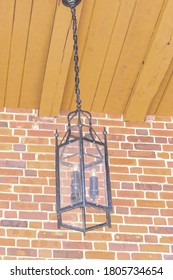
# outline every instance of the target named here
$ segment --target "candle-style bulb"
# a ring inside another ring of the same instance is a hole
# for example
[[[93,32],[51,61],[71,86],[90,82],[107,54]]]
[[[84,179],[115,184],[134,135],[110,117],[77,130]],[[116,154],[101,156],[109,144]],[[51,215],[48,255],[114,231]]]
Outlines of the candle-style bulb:
[[[96,175],[96,171],[94,170],[92,170],[92,176],[90,178],[90,197],[92,201],[96,201],[94,200],[99,196],[98,183],[98,177]]]
[[[74,164],[73,169],[71,177],[71,203],[73,204],[81,201],[81,186],[80,173],[78,169],[78,167],[79,166],[75,165]]]

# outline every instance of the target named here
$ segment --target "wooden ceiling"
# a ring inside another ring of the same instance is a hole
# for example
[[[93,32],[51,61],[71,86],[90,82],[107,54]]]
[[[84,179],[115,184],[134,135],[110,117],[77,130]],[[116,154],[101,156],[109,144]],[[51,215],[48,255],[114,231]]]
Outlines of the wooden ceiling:
[[[82,103],[82,108],[90,111],[124,115],[124,120],[145,120],[146,114],[167,115],[173,115],[173,0],[82,0],[81,4],[77,7],[80,67],[80,83]],[[62,5],[61,0],[0,0],[0,107],[21,108],[32,108],[39,109],[40,116],[57,116],[60,111],[75,110],[73,61],[72,48],[73,43],[72,39],[71,18],[70,10]]]

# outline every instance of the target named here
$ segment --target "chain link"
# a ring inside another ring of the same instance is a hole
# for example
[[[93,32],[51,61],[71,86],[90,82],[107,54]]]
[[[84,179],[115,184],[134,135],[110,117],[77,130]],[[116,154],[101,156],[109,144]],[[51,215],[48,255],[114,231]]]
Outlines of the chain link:
[[[73,39],[74,43],[73,47],[74,55],[74,62],[75,80],[75,86],[76,102],[76,106],[77,110],[81,110],[81,104],[80,93],[79,82],[80,84],[79,75],[79,65],[78,48],[78,43],[77,28],[77,24],[76,11],[75,7],[71,7],[72,18],[73,28]]]

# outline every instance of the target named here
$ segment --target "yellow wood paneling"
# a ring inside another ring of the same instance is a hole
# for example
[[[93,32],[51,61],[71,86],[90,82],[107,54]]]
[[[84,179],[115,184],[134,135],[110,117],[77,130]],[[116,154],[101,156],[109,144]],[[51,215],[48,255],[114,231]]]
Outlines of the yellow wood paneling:
[[[4,106],[5,99],[5,95],[7,83],[7,78],[9,63],[9,55],[11,43],[11,39],[13,24],[13,17],[15,5],[15,1],[11,0],[1,0],[0,3],[0,107]]]
[[[60,112],[63,96],[65,85],[69,68],[72,55],[72,49],[73,51],[72,45],[73,47],[72,33],[71,28],[63,51],[63,58],[61,62],[61,70],[58,77],[59,78],[56,89],[55,93],[54,100],[51,113],[52,116],[57,116]],[[77,17],[79,20],[80,22],[80,17],[83,3],[81,3],[79,7],[79,9],[77,9]],[[70,14],[70,11],[69,12]]]
[[[118,114],[124,114],[125,120],[145,120],[147,114],[168,115],[173,115],[173,100],[172,96],[173,86],[173,0],[109,0],[105,4],[105,0],[81,0],[81,4],[77,6],[79,56],[80,75],[79,73],[82,104],[83,109],[99,112]],[[0,107],[27,108],[38,109],[41,116],[57,116],[62,110],[75,110],[74,77],[73,46],[71,16],[70,8],[64,7],[61,0],[0,0]]]
[[[136,2],[136,0],[128,1],[130,0],[122,0],[121,3],[115,23],[113,32],[109,46],[109,47],[105,60],[102,72],[99,80],[98,85],[92,106],[92,110],[97,112],[102,112],[109,92],[110,85],[112,81],[115,71],[116,71],[119,60],[123,46],[128,30],[129,24],[131,20],[135,6]]]
[[[128,120],[136,119],[134,111],[135,112],[134,108],[138,108],[138,119],[143,121],[153,98],[157,92],[160,85],[172,59],[173,53],[173,45],[171,41],[172,36],[173,32],[173,19],[172,15],[173,7],[173,0],[168,0],[167,4],[160,23],[159,28],[155,37],[149,53],[141,74],[137,84],[134,92],[131,98],[124,117]]]
[[[44,5],[42,0],[34,1],[29,32],[28,45],[25,63],[24,68],[23,79],[21,93],[20,103],[19,107],[30,108],[34,108],[32,107],[38,108],[40,103],[40,99],[46,64],[52,31],[54,19],[55,12],[57,1],[55,0],[49,1],[51,0],[44,0]]]
[[[68,31],[70,28],[71,16],[68,8],[65,9],[62,5],[58,5],[57,8],[54,23],[51,39],[49,50],[44,79],[41,98],[39,115],[44,115],[46,114],[50,116],[51,114],[53,103],[59,77],[59,75],[61,71],[61,62],[63,58],[64,47],[66,43]],[[64,22],[64,18],[66,19]]]
[[[104,112],[110,111],[109,112],[118,114],[124,112],[126,105],[139,72],[141,67],[142,67],[146,52],[153,33],[153,30],[156,24],[163,2],[163,0],[155,0],[151,1],[141,0],[136,2],[135,10],[131,21],[126,39],[123,48],[122,53],[117,66],[113,80],[111,84],[107,100],[104,108]]]
[[[29,27],[33,1],[31,0],[25,1],[21,0],[17,0],[16,2],[14,18],[13,25],[13,29],[11,43],[11,47],[9,59],[9,65],[7,83],[5,103],[5,107],[18,107],[19,104],[21,87],[23,75],[24,66],[27,44]]]
[[[112,33],[116,19],[116,16],[118,12],[120,4],[120,0],[109,0],[109,5],[105,5],[105,0],[99,0],[101,1],[96,1],[91,22],[90,28],[88,33],[87,40],[85,46],[85,51],[83,55],[81,63],[80,76],[81,84],[80,89],[81,87],[82,108],[90,111],[92,104],[93,100],[97,86],[104,62],[105,56],[107,52],[109,45]],[[75,105],[75,98],[74,96],[70,109],[74,109]]]
[[[79,68],[81,65],[82,57],[85,50],[85,45],[87,38],[91,20],[95,3],[95,0],[91,0],[89,1],[84,1],[83,4],[83,8],[81,12],[80,23],[79,21],[78,28],[78,36],[79,54]],[[75,80],[74,73],[74,63],[73,54],[72,56],[68,73],[67,80],[65,85],[63,98],[61,106],[61,109],[66,111],[70,110],[70,108],[74,92],[74,78]]]

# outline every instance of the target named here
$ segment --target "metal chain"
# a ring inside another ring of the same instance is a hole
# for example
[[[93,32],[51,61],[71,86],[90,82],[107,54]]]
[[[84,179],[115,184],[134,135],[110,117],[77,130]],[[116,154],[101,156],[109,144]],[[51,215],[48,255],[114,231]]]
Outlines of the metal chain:
[[[77,110],[81,110],[81,104],[80,93],[79,82],[80,84],[79,75],[79,65],[78,48],[78,43],[77,28],[77,24],[76,11],[75,7],[71,7],[72,18],[73,28],[73,39],[74,43],[73,47],[74,55],[74,62],[75,80],[75,86],[76,102],[76,106]]]

